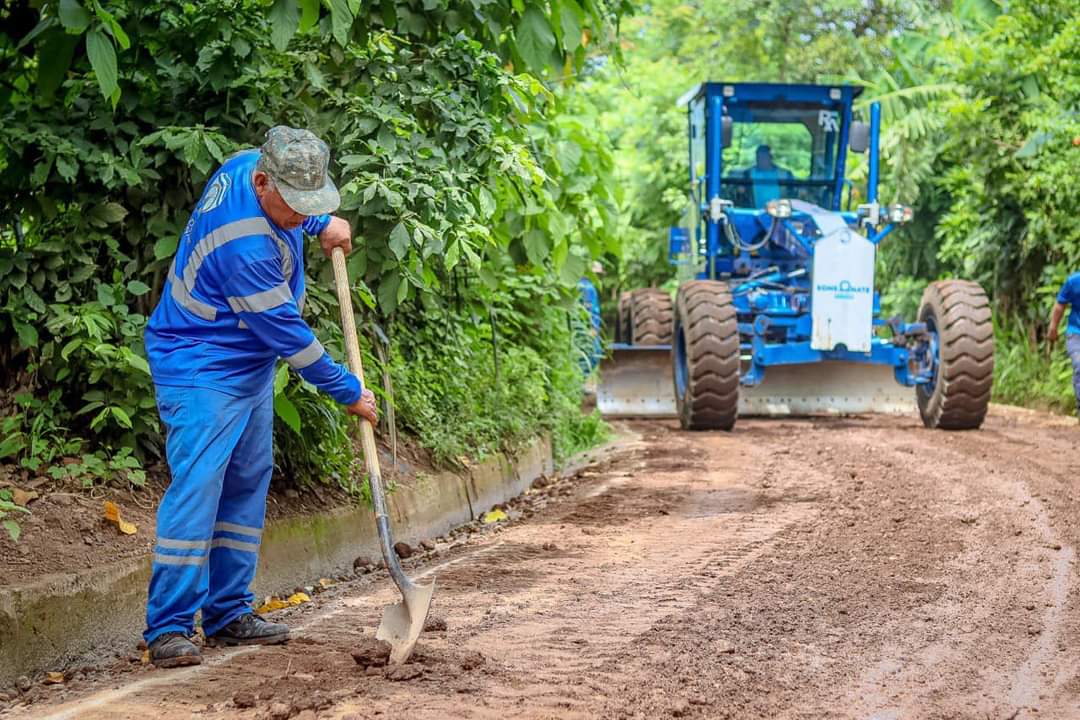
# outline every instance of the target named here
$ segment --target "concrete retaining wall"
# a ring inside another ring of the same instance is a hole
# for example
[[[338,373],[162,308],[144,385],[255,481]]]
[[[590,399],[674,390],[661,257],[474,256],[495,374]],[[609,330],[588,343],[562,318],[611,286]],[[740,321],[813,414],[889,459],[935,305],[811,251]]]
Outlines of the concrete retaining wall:
[[[0,588],[0,688],[13,684],[17,676],[66,667],[99,654],[132,649],[142,629],[150,560],[149,555],[88,570],[47,576],[28,584]],[[553,470],[550,442],[543,438],[513,459],[500,454],[471,468],[467,474],[442,473],[421,476],[407,484],[399,484],[388,498],[396,539],[414,544],[467,522],[488,509],[525,491],[534,479]],[[258,597],[349,571],[355,558],[362,555],[376,561],[380,556],[373,515],[365,505],[271,523],[263,534],[259,569],[253,587]]]

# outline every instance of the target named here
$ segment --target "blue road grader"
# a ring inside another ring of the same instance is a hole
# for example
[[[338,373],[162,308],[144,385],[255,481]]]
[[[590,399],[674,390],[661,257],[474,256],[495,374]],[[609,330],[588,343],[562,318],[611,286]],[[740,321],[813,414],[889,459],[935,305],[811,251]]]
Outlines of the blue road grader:
[[[597,405],[606,416],[677,416],[685,429],[732,429],[739,415],[801,415],[875,412],[908,413],[916,406],[927,428],[978,429],[986,415],[991,389],[994,349],[990,306],[984,290],[974,281],[948,280],[931,283],[924,292],[916,321],[882,317],[875,282],[876,247],[913,214],[909,207],[878,202],[880,106],[870,104],[868,123],[856,119],[853,105],[862,88],[849,86],[708,82],[695,87],[680,100],[688,115],[690,202],[685,225],[669,230],[669,255],[685,277],[673,299],[664,289],[646,288],[625,292],[619,298],[615,344],[601,368]],[[853,183],[844,176],[847,157],[868,152],[865,201],[852,208]]]

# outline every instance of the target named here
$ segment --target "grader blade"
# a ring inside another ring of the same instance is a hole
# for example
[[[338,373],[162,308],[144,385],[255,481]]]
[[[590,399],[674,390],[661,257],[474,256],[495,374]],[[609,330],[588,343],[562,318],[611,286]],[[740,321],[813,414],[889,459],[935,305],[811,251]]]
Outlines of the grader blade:
[[[669,345],[631,347],[615,345],[610,356],[602,361],[600,368],[600,380],[597,392],[597,407],[604,417],[615,418],[648,417],[672,417],[676,414]]]
[[[915,391],[896,382],[892,367],[840,361],[829,361],[811,364],[769,367],[764,381],[756,386],[741,386],[739,390],[739,416],[792,416],[839,415],[865,413],[906,414],[915,411]],[[611,418],[668,418],[677,416],[669,346],[654,346],[633,348],[615,346],[611,356],[601,364],[597,405],[603,416]]]
[[[915,408],[915,391],[896,382],[892,367],[840,361],[828,361],[812,364],[769,367],[763,382],[754,387],[740,386],[739,411],[740,416],[835,415],[866,413],[905,414],[913,412]]]

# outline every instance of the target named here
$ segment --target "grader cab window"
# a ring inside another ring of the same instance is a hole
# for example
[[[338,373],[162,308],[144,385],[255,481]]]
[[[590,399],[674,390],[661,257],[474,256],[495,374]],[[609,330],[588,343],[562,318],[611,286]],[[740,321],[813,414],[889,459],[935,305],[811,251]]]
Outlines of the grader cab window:
[[[837,112],[819,108],[797,108],[787,107],[740,108],[734,119],[731,145],[723,150],[723,177],[721,185],[721,196],[734,202],[736,206],[762,208],[771,200],[782,198],[800,199],[825,207],[831,207],[836,183],[836,163],[840,134],[840,118]]]

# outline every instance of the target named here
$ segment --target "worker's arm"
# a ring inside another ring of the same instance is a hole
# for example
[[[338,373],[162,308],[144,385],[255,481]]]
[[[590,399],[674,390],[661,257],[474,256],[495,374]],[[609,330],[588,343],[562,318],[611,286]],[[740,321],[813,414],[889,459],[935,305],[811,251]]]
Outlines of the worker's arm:
[[[230,276],[225,285],[226,299],[232,309],[261,342],[273,350],[306,380],[338,402],[346,405],[351,413],[363,416],[373,423],[377,422],[373,394],[363,388],[359,379],[330,357],[302,317],[282,272],[280,262],[275,259],[249,261],[239,266]]]
[[[1056,342],[1059,336],[1058,329],[1065,311],[1065,305],[1059,301],[1055,303],[1052,312],[1049,330],[1047,334],[1047,338],[1051,343]]]

